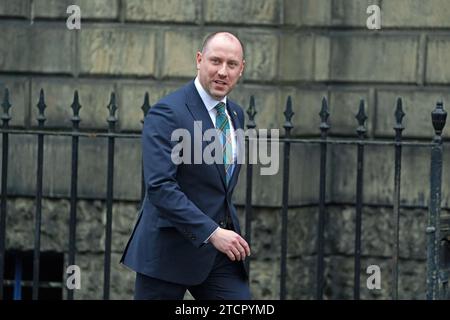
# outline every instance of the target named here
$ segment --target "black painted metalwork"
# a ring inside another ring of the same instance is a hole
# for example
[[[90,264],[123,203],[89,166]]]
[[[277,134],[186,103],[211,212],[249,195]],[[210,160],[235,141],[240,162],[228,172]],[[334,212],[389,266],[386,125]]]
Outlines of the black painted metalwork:
[[[37,172],[36,187],[36,214],[35,219],[34,242],[33,269],[33,278],[32,299],[37,300],[39,296],[40,249],[41,226],[42,218],[42,199],[43,177],[44,146],[44,134],[38,134]],[[39,112],[37,119],[38,121],[38,127],[41,131],[44,127],[44,124],[46,120],[44,113],[46,107],[43,88],[40,92],[39,101],[37,105]]]
[[[431,150],[430,188],[430,199],[427,232],[427,299],[434,300],[440,298],[439,289],[440,244],[440,219],[441,197],[442,175],[442,159],[443,155],[442,140],[442,131],[446,123],[447,113],[443,107],[443,102],[438,102],[435,109],[431,114],[435,135],[433,140],[434,144]]]
[[[289,141],[284,144],[283,167],[282,198],[281,235],[281,257],[280,280],[280,299],[285,300],[287,295],[286,288],[287,266],[287,247],[288,215],[289,189],[290,150],[291,146]],[[291,121],[294,114],[292,107],[292,100],[290,95],[288,97],[284,113],[285,117],[285,122],[283,126],[285,130],[285,137],[290,138],[293,125]]]
[[[321,300],[323,299],[324,281],[324,249],[325,241],[324,237],[325,229],[326,201],[326,170],[327,148],[327,144],[326,142],[330,126],[328,122],[329,113],[327,99],[323,96],[321,110],[319,113],[321,120],[320,126],[321,134],[321,138],[323,141],[320,146],[320,170],[319,199],[319,213],[317,233],[317,259],[316,282],[316,299]]]
[[[365,122],[367,120],[367,116],[365,112],[364,100],[360,100],[359,110],[355,117],[358,122],[357,133],[359,141],[362,142],[357,145],[357,165],[356,172],[357,170],[356,193],[356,206],[355,227],[355,231],[354,276],[354,299],[357,300],[360,298],[360,284],[361,262],[361,237],[362,217],[363,195],[363,181],[364,149],[364,145],[363,141],[366,133]]]
[[[398,269],[399,253],[400,209],[409,207],[400,203],[401,169],[401,152],[403,146],[431,149],[430,198],[427,232],[427,299],[436,299],[448,297],[449,238],[443,238],[440,214],[441,204],[443,129],[445,125],[446,113],[443,108],[443,103],[439,102],[431,115],[436,136],[432,142],[406,141],[402,138],[404,112],[401,99],[398,99],[395,114],[395,139],[386,140],[378,139],[365,139],[367,117],[364,108],[364,101],[361,100],[357,117],[358,122],[357,139],[329,137],[330,126],[328,122],[329,114],[327,99],[323,98],[322,102],[320,130],[321,134],[319,138],[295,138],[291,136],[293,111],[291,96],[286,102],[284,130],[286,135],[278,140],[270,136],[271,143],[279,142],[284,145],[283,158],[281,220],[280,299],[286,299],[287,295],[286,285],[287,273],[288,215],[289,209],[296,206],[289,205],[290,159],[291,144],[320,145],[319,202],[310,204],[319,207],[317,231],[317,268],[315,292],[316,299],[324,299],[325,277],[324,278],[325,258],[327,204],[326,197],[327,155],[328,145],[346,146],[354,144],[357,148],[357,178],[356,185],[354,298],[359,299],[361,263],[361,230],[363,205],[371,205],[363,202],[363,182],[364,146],[377,146],[394,147],[395,155],[394,192],[393,203],[385,204],[388,208],[393,208],[394,235],[393,240],[393,277],[392,299],[398,299],[399,274]],[[8,189],[8,136],[13,135],[31,135],[37,137],[37,158],[35,219],[33,269],[33,299],[39,299],[40,238],[43,182],[44,136],[58,136],[70,138],[72,142],[72,152],[69,235],[69,265],[75,264],[76,248],[78,157],[80,137],[108,139],[106,210],[104,278],[103,299],[109,299],[110,293],[112,222],[112,213],[114,197],[113,184],[115,139],[141,139],[141,133],[122,133],[116,131],[116,97],[112,92],[109,105],[108,132],[85,132],[78,126],[81,120],[79,116],[80,104],[77,90],[75,92],[71,107],[73,111],[71,131],[49,130],[43,126],[46,119],[44,112],[45,108],[44,91],[40,92],[38,107],[39,111],[37,128],[11,128],[8,123],[11,118],[8,111],[11,107],[8,90],[5,90],[2,106],[3,110],[1,131],[2,137],[2,160],[0,230],[0,300],[4,297],[3,289],[4,279],[5,248]],[[253,180],[253,163],[247,162],[246,170],[245,227],[246,240],[251,244],[253,212],[252,196]],[[252,95],[248,110],[247,133],[254,129],[254,134],[246,136],[246,159],[250,161],[250,155],[255,150],[250,150],[251,142],[257,143],[262,138],[256,134],[255,114],[255,100]],[[150,107],[149,96],[146,92],[142,108],[145,117]],[[142,177],[142,185],[141,198],[145,196],[145,185]],[[73,299],[73,291],[68,290],[67,299]],[[250,259],[246,259],[246,265],[250,271]]]
[[[247,128],[249,131],[250,135],[247,140],[246,147],[246,187],[245,210],[245,234],[246,240],[251,248],[251,244],[252,206],[252,198],[253,176],[253,164],[249,162],[250,154],[250,149],[256,141],[249,139],[256,138],[256,134],[251,134],[250,132],[256,128],[256,125],[254,120],[257,112],[255,106],[255,100],[253,94],[250,98],[249,108],[247,110],[248,120],[247,124]],[[250,276],[250,257],[245,260],[247,271]]]
[[[0,300],[4,300],[4,290],[3,288],[4,280],[5,252],[6,226],[7,206],[7,184],[8,162],[9,143],[9,139],[8,132],[2,132],[2,166],[1,189],[0,221]],[[11,116],[9,114],[9,110],[12,106],[9,100],[9,91],[6,87],[4,94],[3,101],[1,106],[3,110],[1,118],[2,120],[2,128],[6,130],[9,126],[9,121],[11,120]]]
[[[401,174],[402,144],[401,146],[403,127],[402,120],[405,115],[403,111],[402,102],[401,98],[398,98],[395,113],[396,123],[394,127],[395,133],[395,141],[399,143],[395,145],[394,174],[394,195],[393,199],[394,203],[393,210],[394,223],[393,256],[392,267],[393,273],[392,278],[393,282],[392,289],[392,300],[398,300],[398,267],[400,244],[400,238],[399,234],[400,230],[400,196]]]
[[[144,124],[145,116],[146,118],[147,114],[151,107],[149,100],[149,94],[150,93],[146,92],[144,97],[144,101],[142,107],[141,105],[141,109],[143,112],[143,118],[141,121],[142,125]],[[143,168],[143,164],[142,162],[141,178],[142,182],[141,193],[141,204],[144,200],[146,187],[145,189],[145,186],[144,175]]]
[[[77,191],[78,179],[78,166],[79,136],[72,136],[72,146],[71,169],[71,178],[70,201],[70,211],[69,234],[69,252],[68,265],[75,265],[76,245],[76,236],[77,214],[77,203],[78,195]],[[77,132],[79,131],[79,124],[81,120],[79,116],[79,111],[81,108],[79,101],[78,91],[75,90],[73,102],[71,105],[73,111],[73,115],[71,119],[72,123],[72,131]],[[74,289],[67,287],[67,300],[73,300],[74,296]]]
[[[104,277],[104,291],[103,298],[108,301],[110,292],[110,282],[111,260],[111,248],[112,226],[112,215],[114,172],[114,160],[115,138],[113,135],[108,138],[108,147],[107,170],[107,177],[106,214],[105,244],[105,254]],[[115,93],[111,93],[110,102],[107,107],[109,110],[109,117],[107,118],[108,126],[108,132],[111,133],[115,132],[115,126],[118,119],[115,115],[117,109]]]

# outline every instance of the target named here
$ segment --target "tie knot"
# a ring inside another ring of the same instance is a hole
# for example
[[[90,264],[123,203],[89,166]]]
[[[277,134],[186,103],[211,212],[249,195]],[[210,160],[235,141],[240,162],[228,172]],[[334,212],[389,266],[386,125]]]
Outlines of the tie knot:
[[[215,107],[216,109],[218,114],[225,114],[225,104],[223,102],[219,102]]]

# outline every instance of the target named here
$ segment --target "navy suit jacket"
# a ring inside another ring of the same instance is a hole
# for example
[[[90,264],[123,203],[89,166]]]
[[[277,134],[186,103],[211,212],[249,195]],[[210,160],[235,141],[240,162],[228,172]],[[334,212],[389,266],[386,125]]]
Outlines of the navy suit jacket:
[[[171,158],[172,149],[179,141],[171,141],[172,132],[176,129],[183,128],[190,132],[192,148],[193,142],[195,121],[202,121],[202,132],[215,127],[202,100],[194,85],[194,80],[183,87],[163,98],[151,108],[145,119],[142,135],[143,161],[146,193],[136,224],[121,260],[124,265],[139,273],[163,280],[186,285],[197,285],[205,280],[212,268],[218,251],[211,243],[203,243],[225,218],[228,211],[231,216],[236,232],[241,234],[235,208],[232,203],[232,194],[237,182],[240,166],[236,164],[228,187],[226,186],[224,164],[207,164],[202,160],[202,164],[174,164]],[[240,106],[227,99],[227,109],[235,129],[244,129],[244,113]],[[210,142],[202,142],[203,150]],[[195,154],[192,150],[192,161]]]

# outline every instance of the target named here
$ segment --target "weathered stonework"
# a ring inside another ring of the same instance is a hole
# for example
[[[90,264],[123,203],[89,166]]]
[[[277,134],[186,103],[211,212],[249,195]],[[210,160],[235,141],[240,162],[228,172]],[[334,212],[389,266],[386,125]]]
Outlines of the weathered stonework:
[[[392,280],[393,230],[392,209],[381,207],[364,207],[362,223],[361,282],[361,298],[366,299],[390,299]],[[306,208],[290,209],[288,214],[287,289],[289,299],[314,299],[317,256],[317,226],[318,208],[313,206]],[[355,207],[328,206],[327,211],[325,233],[325,299],[351,299],[353,292],[354,217]],[[281,239],[281,209],[270,209],[254,208],[253,212],[250,266],[251,270],[250,282],[252,294],[255,299],[277,299],[279,295]],[[75,299],[101,299],[103,292],[104,253],[105,243],[106,207],[104,202],[79,200],[77,207],[77,247],[76,264],[81,268],[82,288],[76,291]],[[426,246],[425,237],[426,211],[401,209],[400,225],[399,298],[404,299],[424,299],[425,290]],[[113,225],[111,268],[111,299],[133,299],[134,273],[118,263],[135,221],[138,208],[138,203],[116,202],[113,211]],[[68,258],[68,235],[69,201],[44,199],[42,209],[41,250],[61,252]],[[34,246],[34,199],[14,198],[8,202],[6,245],[8,250],[32,250]],[[381,290],[370,290],[366,288],[367,266],[378,265],[381,271]],[[238,213],[243,233],[245,229],[245,215],[243,207],[239,207]],[[444,210],[443,215],[450,214]]]
[[[81,106],[81,130],[93,133],[107,131],[108,104],[111,92],[117,93],[117,132],[141,133],[142,107],[145,92],[149,92],[150,104],[194,78],[196,73],[195,55],[207,33],[226,29],[237,34],[244,42],[246,63],[243,76],[230,97],[247,109],[251,94],[255,95],[257,128],[283,130],[287,97],[292,96],[292,137],[319,137],[321,99],[326,96],[330,110],[330,137],[356,137],[357,122],[355,118],[360,99],[364,99],[368,118],[366,124],[368,138],[394,138],[394,110],[397,97],[403,97],[405,137],[430,142],[434,135],[430,115],[438,100],[448,104],[449,95],[445,89],[450,81],[450,71],[447,59],[450,43],[448,35],[450,2],[446,0],[345,1],[317,0],[167,0],[88,0],[0,1],[0,104],[3,100],[5,87],[9,89],[12,119],[9,123],[13,128],[37,129],[39,90],[44,89],[46,101],[46,129],[69,131],[71,127],[73,93],[78,90]],[[362,243],[361,297],[365,299],[389,299],[391,293],[392,217],[394,150],[392,146],[366,146],[364,168],[364,202]],[[287,292],[290,299],[314,299],[320,151],[319,144],[295,144],[291,144],[290,173]],[[354,210],[356,173],[356,146],[328,145],[326,199],[333,204],[327,211],[325,258],[325,299],[351,299],[353,294],[353,264]],[[102,299],[105,215],[107,140],[93,135],[80,138],[78,181],[77,262],[83,270],[82,289],[74,294],[77,299]],[[423,299],[425,287],[425,226],[429,196],[430,149],[404,147],[403,151],[400,203],[417,209],[402,209],[400,235],[400,299]],[[254,166],[252,197],[254,211],[251,287],[254,298],[277,299],[279,295],[281,202],[282,198],[282,149],[280,145],[280,168],[275,176],[260,176],[260,164]],[[111,286],[111,299],[132,299],[134,274],[117,263],[133,225],[141,195],[141,146],[138,138],[115,140],[114,198]],[[7,249],[29,250],[33,248],[37,151],[36,136],[10,134],[9,139]],[[64,253],[67,260],[71,156],[71,137],[46,136],[44,148],[42,250]],[[382,290],[369,290],[365,287],[366,267],[371,264],[381,265]],[[70,30],[66,28],[67,8],[72,3],[81,8],[81,30]],[[449,208],[449,153],[444,146],[442,205]],[[381,30],[368,30],[366,24],[368,5],[379,5],[381,9]],[[235,197],[242,219],[245,200],[246,166],[243,166]],[[443,209],[442,214],[448,220],[449,212]],[[443,134],[445,140],[449,135],[446,127]]]

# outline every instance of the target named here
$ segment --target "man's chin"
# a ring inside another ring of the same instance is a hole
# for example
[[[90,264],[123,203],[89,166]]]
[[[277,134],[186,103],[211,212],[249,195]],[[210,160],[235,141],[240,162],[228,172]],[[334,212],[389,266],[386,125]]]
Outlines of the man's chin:
[[[217,100],[220,100],[224,98],[227,94],[227,92],[225,91],[217,91],[215,90],[211,92],[211,96]]]

